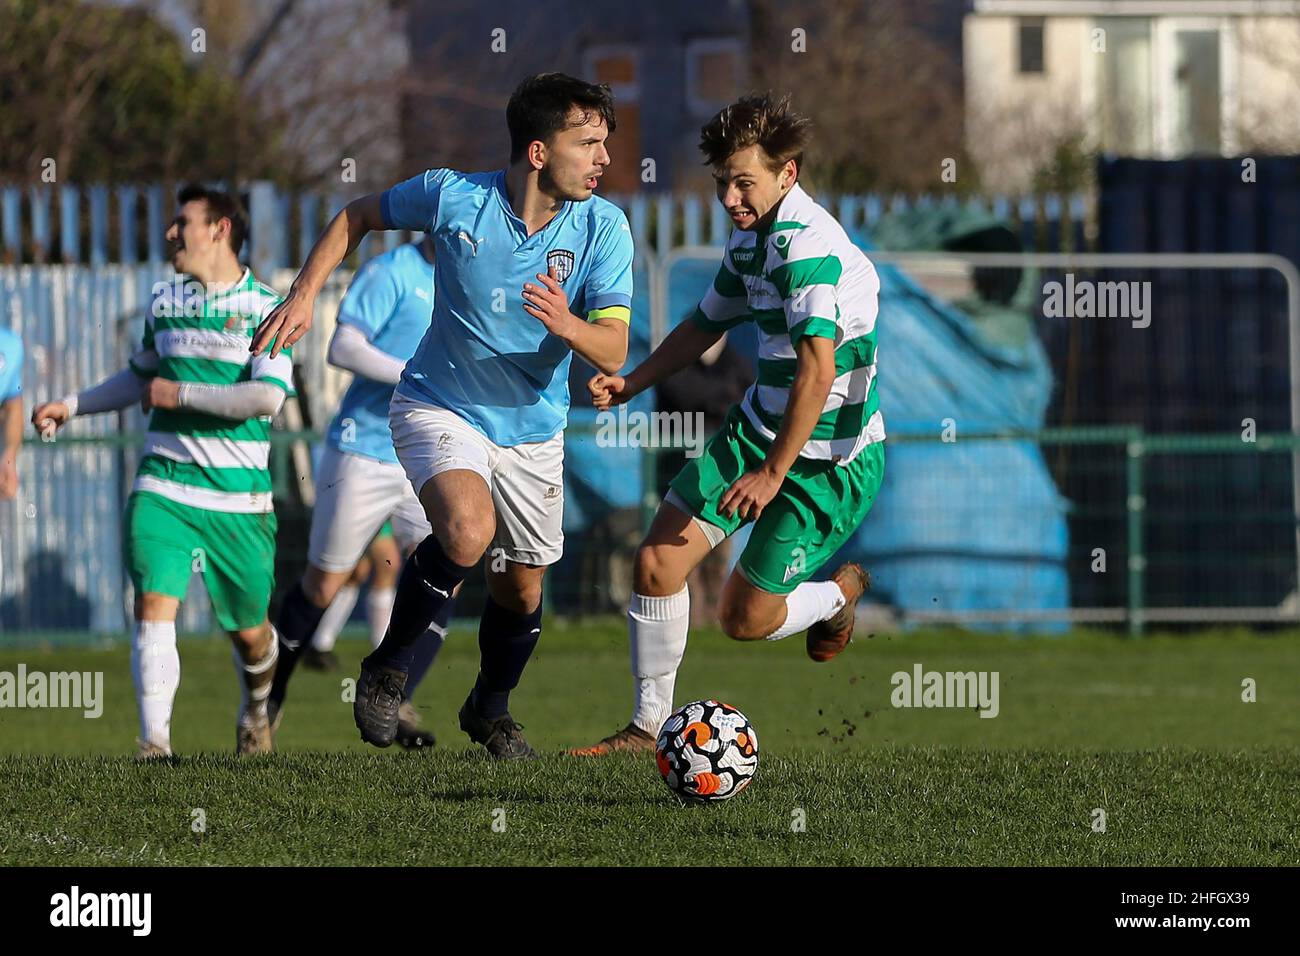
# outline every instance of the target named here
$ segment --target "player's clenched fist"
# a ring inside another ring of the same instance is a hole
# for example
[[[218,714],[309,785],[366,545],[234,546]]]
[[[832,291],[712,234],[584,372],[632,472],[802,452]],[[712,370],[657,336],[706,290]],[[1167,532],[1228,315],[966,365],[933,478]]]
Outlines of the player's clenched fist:
[[[308,332],[312,326],[315,300],[291,291],[288,297],[271,311],[259,325],[250,345],[250,352],[260,354],[271,344],[271,357],[275,358],[281,350],[292,346]]]
[[[588,387],[592,397],[593,405],[600,410],[607,410],[613,405],[621,404],[629,400],[635,393],[629,388],[625,377],[614,375],[607,375],[602,373],[595,376],[588,382]]]
[[[59,428],[66,424],[70,417],[70,410],[61,400],[38,405],[33,411],[31,421],[43,440],[51,440]]]

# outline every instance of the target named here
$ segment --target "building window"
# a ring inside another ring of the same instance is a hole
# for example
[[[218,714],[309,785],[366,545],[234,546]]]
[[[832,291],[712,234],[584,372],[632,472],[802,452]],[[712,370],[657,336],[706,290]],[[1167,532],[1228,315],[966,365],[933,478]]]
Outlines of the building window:
[[[638,49],[631,45],[603,45],[589,48],[584,53],[584,71],[588,81],[608,84],[614,96],[617,130],[608,145],[612,160],[602,180],[600,191],[607,193],[632,193],[641,189],[640,168],[642,149],[640,113],[640,97],[641,91]]]
[[[1020,74],[1042,74],[1044,70],[1044,43],[1045,21],[1042,17],[1025,17],[1018,20],[1019,70]]]
[[[1154,145],[1152,75],[1152,22],[1145,17],[1098,18],[1093,24],[1103,30],[1107,45],[1105,55],[1098,58],[1096,102],[1098,106],[1099,141],[1103,151],[1129,156],[1151,156]]]
[[[742,65],[742,45],[736,38],[693,39],[687,43],[685,56],[687,102],[692,113],[697,116],[711,116],[734,100],[740,92]]]

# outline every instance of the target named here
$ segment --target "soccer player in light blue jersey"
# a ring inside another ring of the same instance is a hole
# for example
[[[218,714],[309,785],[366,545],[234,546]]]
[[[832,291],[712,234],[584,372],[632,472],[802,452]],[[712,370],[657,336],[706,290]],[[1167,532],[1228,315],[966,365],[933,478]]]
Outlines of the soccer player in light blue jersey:
[[[574,353],[602,372],[613,374],[626,360],[632,289],[633,246],[626,218],[615,206],[592,195],[610,158],[604,143],[616,124],[610,89],[553,72],[528,78],[515,90],[506,109],[512,151],[508,168],[482,174],[435,168],[383,192],[353,201],[331,223],[313,249],[283,305],[266,318],[252,344],[254,352],[290,346],[310,329],[315,298],[330,273],[371,229],[415,229],[432,235],[438,261],[433,321],[395,390],[389,418],[396,453],[432,527],[402,571],[388,631],[380,647],[363,662],[353,713],[364,740],[383,747],[395,740],[399,709],[415,643],[474,566],[483,559],[489,595],[480,626],[481,671],[459,715],[461,729],[498,759],[536,757],[508,710],[508,700],[541,634],[543,574],[562,555],[563,433],[569,402],[567,376]]]
[[[430,534],[431,528],[396,456],[388,421],[388,407],[404,367],[429,328],[434,298],[434,241],[427,236],[419,243],[405,244],[368,262],[356,275],[340,306],[338,322],[328,353],[330,363],[355,375],[329,428],[319,466],[306,569],[301,580],[286,595],[276,620],[281,652],[267,706],[272,724],[278,729],[290,677],[324,615],[383,525],[390,520],[398,545],[407,556]],[[449,601],[417,643],[416,658],[399,712],[397,742],[409,749],[432,746],[435,738],[422,724],[410,698],[440,648],[453,607]],[[372,602],[369,612],[387,617],[393,600],[389,591],[388,608]]]
[[[16,498],[19,485],[17,461],[22,442],[23,415],[22,410],[22,377],[23,351],[21,339],[13,332],[0,328],[0,501]],[[0,552],[0,574],[3,570],[3,556]]]
[[[23,422],[22,407],[22,378],[23,352],[21,339],[14,333],[5,329],[0,329],[0,500],[16,498],[18,487],[17,458],[21,447]]]

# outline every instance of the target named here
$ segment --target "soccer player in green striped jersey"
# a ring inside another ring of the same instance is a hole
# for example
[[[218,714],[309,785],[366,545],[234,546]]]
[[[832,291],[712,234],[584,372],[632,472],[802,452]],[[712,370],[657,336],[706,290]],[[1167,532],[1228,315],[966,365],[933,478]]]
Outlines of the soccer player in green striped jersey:
[[[790,109],[787,98],[749,96],[719,112],[703,129],[701,148],[713,171],[718,197],[734,224],[716,278],[692,317],[677,327],[644,363],[625,376],[597,374],[588,385],[598,409],[620,404],[694,362],[729,329],[748,320],[758,325],[758,378],[700,454],[677,475],[636,557],[629,623],[635,702],[632,720],[624,729],[574,754],[594,757],[621,750],[648,750],[672,709],[673,686],[686,644],[690,610],[686,577],[718,544],[744,524],[754,523],[749,540],[724,589],[720,618],[725,633],[738,640],[777,640],[806,630],[809,657],[824,662],[839,653],[851,638],[856,604],[868,584],[866,572],[854,562],[841,565],[828,582],[810,580],[854,533],[874,501],[883,477],[885,433],[875,382],[878,279],[875,269],[834,218],[797,184],[811,124]]]
[[[135,590],[132,663],[141,723],[138,757],[147,758],[171,754],[170,721],[180,673],[174,622],[192,572],[201,572],[217,619],[233,641],[243,697],[237,722],[236,747],[238,753],[269,752],[274,745],[265,707],[277,657],[277,642],[266,615],[273,586],[276,523],[268,465],[270,421],[293,391],[291,359],[285,349],[276,357],[251,355],[247,349],[257,325],[281,300],[238,261],[248,222],[236,199],[222,192],[191,185],[179,191],[177,216],[167,230],[177,282],[157,284],[145,320],[143,342],[124,370],[84,392],[36,407],[31,420],[46,438],[75,416],[123,409],[139,400],[150,417],[144,448],[125,513],[124,556]]]

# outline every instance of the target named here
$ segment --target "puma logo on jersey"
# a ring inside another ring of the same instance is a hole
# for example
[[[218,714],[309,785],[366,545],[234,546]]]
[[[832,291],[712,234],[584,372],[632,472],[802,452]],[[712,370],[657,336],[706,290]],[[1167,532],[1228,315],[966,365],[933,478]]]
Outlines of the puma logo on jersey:
[[[476,256],[479,248],[483,244],[488,240],[486,236],[476,240],[471,237],[468,232],[461,230],[458,234],[459,238],[464,240],[470,247],[472,251],[472,256]]]
[[[439,435],[436,446],[438,450],[444,450],[453,442],[454,436],[450,433],[443,433]]]

